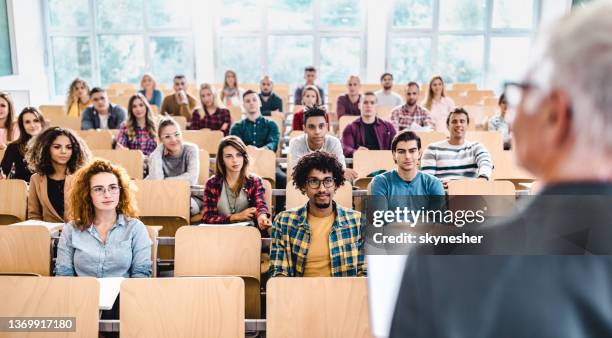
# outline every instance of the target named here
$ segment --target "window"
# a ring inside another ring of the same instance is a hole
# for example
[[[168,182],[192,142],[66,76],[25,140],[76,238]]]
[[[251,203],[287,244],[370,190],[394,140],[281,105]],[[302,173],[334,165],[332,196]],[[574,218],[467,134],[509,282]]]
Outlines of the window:
[[[11,43],[11,35],[9,21],[9,16],[8,5],[6,0],[0,0],[0,76],[11,75],[14,73],[13,66],[13,61]]]
[[[536,21],[540,0],[395,0],[389,14],[386,70],[395,74],[396,81],[403,82],[414,80],[423,83],[427,83],[432,75],[441,74],[447,82],[474,82],[483,87],[499,90],[505,80],[515,78],[520,74],[526,62],[532,38],[537,26]]]
[[[303,67],[313,65],[319,70],[318,81],[323,85],[329,82],[344,83],[349,75],[354,74],[362,75],[364,66],[364,47],[365,25],[364,0],[270,0],[266,1],[244,0],[221,0],[222,6],[217,26],[216,47],[216,74],[217,82],[222,82],[225,69],[232,69],[236,71],[241,82],[257,83],[263,74],[269,74],[276,83],[289,83],[293,85],[303,81]]]
[[[116,82],[129,82],[138,85],[141,75],[151,70],[159,83],[170,83],[175,73],[182,73],[191,79],[195,79],[192,23],[187,0],[45,0],[47,19],[47,26],[52,89],[55,95],[64,95],[71,81],[76,77],[82,77],[92,85],[106,86]]]

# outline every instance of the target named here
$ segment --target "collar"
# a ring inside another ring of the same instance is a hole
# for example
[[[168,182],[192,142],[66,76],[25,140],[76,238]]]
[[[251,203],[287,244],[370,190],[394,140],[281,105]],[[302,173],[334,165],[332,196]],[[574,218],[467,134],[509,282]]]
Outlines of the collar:
[[[117,218],[114,224],[111,229],[111,230],[119,226],[124,227],[127,225],[127,221],[124,215],[120,213],[118,213]],[[95,225],[94,227],[93,223],[89,226],[88,231],[91,234],[97,233],[96,229],[95,231]]]
[[[263,115],[259,114],[261,115],[256,119],[254,120],[256,121],[251,121],[248,117],[248,116],[244,118],[244,120],[246,123],[257,124],[262,119],[264,119]]]

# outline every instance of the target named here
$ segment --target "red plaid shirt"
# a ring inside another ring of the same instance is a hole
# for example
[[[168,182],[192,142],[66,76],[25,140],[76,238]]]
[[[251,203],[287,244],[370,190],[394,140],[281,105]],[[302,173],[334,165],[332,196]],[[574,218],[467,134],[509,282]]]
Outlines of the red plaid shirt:
[[[117,138],[117,142],[129,149],[136,150],[141,150],[146,157],[155,150],[157,146],[157,144],[155,136],[150,135],[147,130],[139,127],[135,125],[135,131],[136,133],[134,138],[130,139],[127,133],[127,128],[125,124],[123,124],[118,134]]]
[[[407,105],[403,105],[394,109],[391,114],[391,120],[396,130],[400,131],[405,129],[409,129],[412,124],[415,123],[421,126],[434,126],[434,123],[428,110],[418,105],[416,105],[414,112],[409,112]]]
[[[222,190],[224,179],[219,176],[215,175],[208,179],[205,186],[204,195],[203,222],[207,224],[225,224],[230,223],[230,215],[220,215],[218,209],[218,203]],[[253,220],[257,225],[257,218],[262,214],[270,215],[268,207],[265,201],[265,191],[262,180],[259,176],[252,174],[246,178],[242,188],[246,193],[249,207],[255,207],[257,211]]]
[[[226,122],[228,126],[226,130],[223,130],[224,136],[228,135],[231,124],[231,116],[229,110],[221,108],[217,108],[213,115],[207,113],[206,108],[198,108],[193,111],[190,125],[188,129],[193,130],[199,130],[204,128],[208,128],[212,130],[220,130],[222,125]]]

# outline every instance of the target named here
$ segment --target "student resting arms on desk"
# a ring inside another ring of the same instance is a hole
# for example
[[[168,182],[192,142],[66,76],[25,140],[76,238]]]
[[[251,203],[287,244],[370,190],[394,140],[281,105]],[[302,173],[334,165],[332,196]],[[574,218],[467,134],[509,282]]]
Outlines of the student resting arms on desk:
[[[79,170],[74,176],[73,187],[70,193],[71,217],[72,221],[64,225],[59,243],[55,271],[57,276],[87,276],[99,278],[108,277],[150,277],[152,272],[151,249],[152,242],[143,223],[137,219],[137,209],[128,174],[122,167],[116,166],[105,160],[97,159]]]

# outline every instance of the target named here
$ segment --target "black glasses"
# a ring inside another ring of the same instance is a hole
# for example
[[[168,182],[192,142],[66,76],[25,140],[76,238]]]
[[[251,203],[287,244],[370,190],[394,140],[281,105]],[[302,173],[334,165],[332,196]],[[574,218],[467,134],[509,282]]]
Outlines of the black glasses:
[[[335,182],[333,178],[334,177],[327,177],[322,180],[320,180],[316,178],[308,178],[306,182],[310,188],[315,189],[316,189],[320,188],[321,182],[325,188],[329,188],[334,186]]]
[[[509,107],[515,107],[519,104],[523,94],[527,90],[532,89],[537,87],[533,83],[527,82],[506,82],[504,85],[504,92],[505,100]]]

